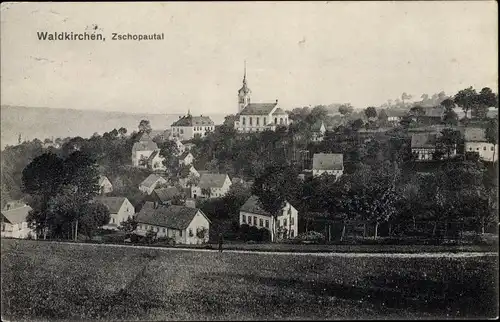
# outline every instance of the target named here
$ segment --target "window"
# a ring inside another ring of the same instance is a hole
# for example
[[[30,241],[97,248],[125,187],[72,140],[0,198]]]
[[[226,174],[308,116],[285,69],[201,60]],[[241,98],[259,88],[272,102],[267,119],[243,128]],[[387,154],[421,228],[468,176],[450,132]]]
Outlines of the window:
[[[183,129],[182,130],[181,128],[180,133],[183,134]]]
[[[259,226],[262,227],[263,225],[263,219],[259,219]]]
[[[274,123],[277,124],[277,118],[275,118]]]
[[[242,222],[245,223],[246,223],[246,216],[244,215],[242,215]]]
[[[287,220],[285,217],[283,220],[283,224],[286,228],[287,224]]]
[[[283,120],[284,119],[280,118],[280,124],[283,124]]]
[[[265,227],[268,228],[269,228],[269,220],[265,220]]]
[[[278,219],[277,222],[277,226],[280,227],[281,225],[280,219]]]
[[[166,228],[163,228],[163,233],[166,233]]]
[[[253,218],[253,222],[256,227],[257,224],[257,218],[255,215]]]
[[[485,147],[484,145],[483,150],[486,151],[486,146]]]
[[[252,126],[252,117],[249,117],[249,125]]]
[[[113,217],[112,219],[112,223],[114,224],[115,223],[115,219]]]
[[[246,125],[246,120],[244,116],[242,119],[242,124],[245,125]]]
[[[290,222],[291,225],[294,225],[294,217],[291,217]]]
[[[494,149],[494,147],[491,147],[490,150],[493,151]]]
[[[259,125],[259,117],[257,117],[256,120],[256,125]]]
[[[477,147],[476,150],[479,151],[479,147]]]
[[[263,125],[266,125],[267,124],[267,120],[265,116],[263,122]]]
[[[192,229],[190,227],[189,230],[189,235],[190,237],[194,236],[193,233]]]
[[[183,233],[182,229],[181,231],[180,229],[180,237],[182,237]]]
[[[290,236],[293,237],[294,237],[294,232],[293,228],[290,232]]]

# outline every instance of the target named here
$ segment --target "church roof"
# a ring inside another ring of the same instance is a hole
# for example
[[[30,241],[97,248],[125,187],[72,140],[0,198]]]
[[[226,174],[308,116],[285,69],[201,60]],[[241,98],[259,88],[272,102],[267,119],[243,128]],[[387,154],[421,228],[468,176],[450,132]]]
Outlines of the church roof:
[[[287,114],[283,109],[279,108],[277,108],[273,113],[273,115],[285,115]]]
[[[204,116],[200,115],[201,116],[194,116],[188,115],[181,118],[172,124],[172,126],[209,126],[214,125],[214,122],[208,116]]]
[[[275,107],[276,107],[277,103],[273,103],[251,103],[246,106],[239,114],[240,115],[267,115],[272,112]]]

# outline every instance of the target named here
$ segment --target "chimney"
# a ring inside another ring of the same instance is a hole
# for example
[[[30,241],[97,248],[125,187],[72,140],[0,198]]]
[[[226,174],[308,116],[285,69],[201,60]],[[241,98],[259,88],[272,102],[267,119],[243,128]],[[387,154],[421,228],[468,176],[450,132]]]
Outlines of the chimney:
[[[278,103],[278,99],[276,99],[276,103]]]

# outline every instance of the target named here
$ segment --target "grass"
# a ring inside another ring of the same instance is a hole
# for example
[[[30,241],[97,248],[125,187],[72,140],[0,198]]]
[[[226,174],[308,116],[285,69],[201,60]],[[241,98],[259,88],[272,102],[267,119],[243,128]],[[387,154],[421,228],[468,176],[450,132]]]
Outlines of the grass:
[[[10,320],[96,319],[109,320],[214,320],[344,319],[447,318],[496,317],[498,310],[497,281],[498,257],[454,258],[355,258],[199,252],[106,247],[17,240],[2,240],[2,318]]]

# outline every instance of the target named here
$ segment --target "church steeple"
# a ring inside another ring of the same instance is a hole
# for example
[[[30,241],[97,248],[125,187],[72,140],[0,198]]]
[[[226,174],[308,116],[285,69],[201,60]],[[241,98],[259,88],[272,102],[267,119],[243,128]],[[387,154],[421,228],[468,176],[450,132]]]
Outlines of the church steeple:
[[[243,86],[239,89],[238,94],[238,112],[241,112],[245,106],[249,104],[250,102],[250,97],[251,91],[248,87],[247,85],[246,74],[246,59],[244,62],[244,69]]]

